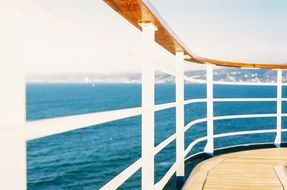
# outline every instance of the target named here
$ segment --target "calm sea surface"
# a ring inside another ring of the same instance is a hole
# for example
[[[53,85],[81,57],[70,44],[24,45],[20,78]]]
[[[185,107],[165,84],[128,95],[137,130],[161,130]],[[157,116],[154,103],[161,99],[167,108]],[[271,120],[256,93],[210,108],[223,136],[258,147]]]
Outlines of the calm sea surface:
[[[90,190],[98,189],[126,168],[141,156],[141,117],[138,116],[70,132],[39,139],[28,142],[28,190]],[[141,105],[141,84],[101,84],[93,86],[89,84],[27,84],[27,117],[29,121],[47,118],[52,118],[70,115],[80,114],[118,109],[137,107]],[[220,86],[215,86],[214,91],[216,98],[244,98],[249,97],[272,98],[276,97],[276,87]],[[214,112],[216,116],[223,115],[265,113],[276,113],[276,102],[249,103],[215,103]],[[274,129],[276,125],[276,118],[259,118],[257,119],[243,119],[219,121],[215,121],[215,133],[260,129]],[[155,127],[156,145],[160,143],[175,132],[175,108],[156,112],[155,117],[156,123]],[[215,148],[255,142],[273,142],[275,134],[265,134],[223,138],[215,140]],[[158,154],[155,159],[156,182],[160,180],[175,160],[175,141]],[[166,103],[175,101],[175,86],[171,84],[156,85],[156,104]],[[185,107],[185,124],[195,119],[206,117],[206,103],[192,104]],[[201,123],[187,131],[185,142],[186,147],[195,139],[206,135],[206,123]],[[206,85],[186,85],[185,99],[206,97]],[[140,189],[140,170],[134,175],[119,189]],[[202,151],[204,143],[199,143],[189,155]],[[283,96],[287,98],[287,89],[283,89]],[[286,128],[287,121],[283,118],[283,128]],[[283,103],[283,111],[287,112],[287,107]],[[287,138],[284,134],[283,141]]]

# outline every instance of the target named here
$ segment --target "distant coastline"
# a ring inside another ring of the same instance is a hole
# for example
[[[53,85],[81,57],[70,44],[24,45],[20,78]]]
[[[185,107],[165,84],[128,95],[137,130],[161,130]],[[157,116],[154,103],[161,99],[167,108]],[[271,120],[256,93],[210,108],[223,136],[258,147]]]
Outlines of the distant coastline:
[[[103,73],[102,74],[96,73],[57,73],[53,74],[43,73],[39,74],[31,73],[26,76],[27,83],[122,83],[129,84],[127,83],[136,84],[141,83],[141,73],[109,73],[111,74]],[[242,82],[258,82],[262,83],[267,82],[276,82],[276,71],[272,70],[268,70],[236,69],[215,69],[214,72],[214,80],[219,81]],[[175,77],[170,75],[159,72],[155,74],[156,83],[174,83]],[[203,70],[198,70],[196,71],[187,71],[185,74],[191,78],[196,79],[206,79],[206,72]],[[283,78],[285,82],[287,78]]]

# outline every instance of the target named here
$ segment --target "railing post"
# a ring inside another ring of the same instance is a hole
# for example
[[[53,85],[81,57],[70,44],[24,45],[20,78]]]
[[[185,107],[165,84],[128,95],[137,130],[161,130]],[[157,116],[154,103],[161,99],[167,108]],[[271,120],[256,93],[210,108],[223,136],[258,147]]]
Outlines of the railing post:
[[[277,70],[277,120],[276,124],[277,126],[276,137],[274,143],[276,146],[280,146],[281,142],[281,138],[282,120],[282,70],[278,69],[280,70]]]
[[[5,47],[1,49],[0,74],[0,136],[3,135],[3,131],[12,126],[24,124],[26,117],[25,75],[21,65],[23,61],[20,54],[23,50],[21,47],[21,34],[18,34],[13,26],[19,26],[12,18],[12,22],[3,27],[4,33],[8,31],[14,31],[13,35],[4,36],[0,37],[3,39]],[[1,140],[0,145],[0,190],[26,190],[26,143],[24,139],[10,139],[8,140]]]
[[[146,64],[142,63],[142,105],[143,109],[142,120],[142,157],[143,161],[142,170],[142,190],[149,190],[154,189],[154,155],[150,155],[154,148],[154,110],[153,112],[155,93],[154,87],[155,82],[154,79],[155,69],[152,65],[154,64]],[[156,27],[151,23],[144,22],[146,23],[139,23],[142,28],[142,53],[146,56],[150,57],[153,56],[154,51],[153,51],[155,43],[154,43]]]
[[[183,79],[184,71],[184,53],[182,52],[177,52],[176,55],[176,158],[178,165],[177,172],[176,170],[177,183],[177,187],[180,187],[179,188],[183,185],[184,181],[185,168],[184,161],[184,77]]]
[[[213,154],[214,150],[214,140],[213,135],[214,137],[214,131],[213,127],[214,123],[213,116],[213,66],[209,64],[207,64],[207,143],[203,151],[209,154]]]

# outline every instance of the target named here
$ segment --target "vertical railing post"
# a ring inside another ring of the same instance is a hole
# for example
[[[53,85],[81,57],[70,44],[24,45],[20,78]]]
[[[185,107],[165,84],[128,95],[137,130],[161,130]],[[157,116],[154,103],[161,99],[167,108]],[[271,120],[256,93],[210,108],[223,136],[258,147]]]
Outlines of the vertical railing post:
[[[181,187],[183,185],[184,181],[184,175],[185,171],[184,162],[184,77],[183,79],[184,71],[184,53],[182,52],[177,52],[176,55],[176,158],[178,165],[177,172],[176,170],[177,183],[177,187]]]
[[[154,87],[155,81],[154,82],[155,69],[152,63],[148,64],[142,63],[142,106],[143,110],[142,119],[142,157],[143,161],[142,170],[142,190],[149,190],[154,189],[154,155],[149,154],[154,150],[154,113],[153,109],[154,105],[155,93]],[[152,57],[154,52],[154,43],[156,27],[152,23],[144,22],[139,24],[142,28],[142,50],[143,56]]]
[[[214,134],[214,130],[213,109],[213,66],[209,64],[207,64],[207,143],[203,151],[209,154],[213,154],[214,150],[214,137],[213,139]]]
[[[3,131],[7,130],[7,128],[24,123],[26,119],[26,105],[25,76],[21,65],[23,62],[19,54],[24,50],[19,48],[19,45],[15,34],[8,36],[2,36],[2,38],[9,38],[4,40],[4,45],[6,40],[7,42],[5,49],[1,49],[0,74],[0,136],[3,135]],[[8,140],[1,140],[0,145],[0,190],[26,190],[26,143],[24,139],[10,139]],[[8,29],[4,26],[2,26],[4,30]],[[16,23],[10,22],[11,26]],[[14,31],[14,29],[10,31]]]
[[[276,137],[274,143],[276,146],[280,146],[281,142],[281,138],[282,120],[282,70],[278,69],[280,70],[277,70],[277,119],[276,126],[277,124],[276,131]]]

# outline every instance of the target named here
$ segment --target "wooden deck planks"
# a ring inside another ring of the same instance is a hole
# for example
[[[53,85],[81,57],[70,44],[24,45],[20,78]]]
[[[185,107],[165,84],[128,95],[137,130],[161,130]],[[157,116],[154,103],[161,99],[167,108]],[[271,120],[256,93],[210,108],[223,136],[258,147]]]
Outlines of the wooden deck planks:
[[[287,148],[271,148],[269,149],[265,149],[246,151],[239,152],[216,157],[215,157],[204,162],[200,165],[200,168],[197,168],[192,172],[191,176],[187,181],[183,189],[186,190],[192,189],[193,190],[199,189],[210,190],[244,190],[284,190],[283,186],[276,172],[273,167],[278,166],[278,164],[286,163],[287,157]],[[222,158],[222,161],[211,168],[209,166],[209,162],[214,163],[215,158],[219,159]],[[199,176],[201,175],[207,177],[203,180],[199,181],[196,181],[192,178],[195,176]],[[281,170],[277,168],[280,173],[282,178],[282,168]],[[198,182],[202,184],[194,184]],[[198,187],[200,188],[191,188],[192,187]]]
[[[190,182],[186,184],[183,188],[183,190],[194,189],[202,189],[205,182],[206,178],[208,174],[208,171],[223,161],[225,159],[222,157],[216,157],[211,159],[207,162],[206,162],[199,164],[191,175],[188,180]]]
[[[285,162],[279,165],[273,166],[274,169],[281,183],[285,190],[287,189],[287,169],[286,167],[287,163]]]

